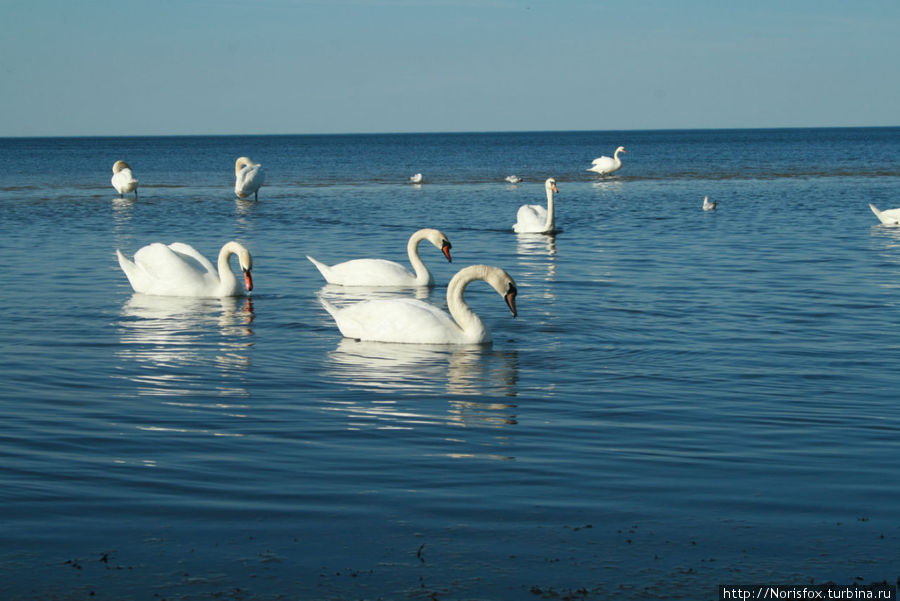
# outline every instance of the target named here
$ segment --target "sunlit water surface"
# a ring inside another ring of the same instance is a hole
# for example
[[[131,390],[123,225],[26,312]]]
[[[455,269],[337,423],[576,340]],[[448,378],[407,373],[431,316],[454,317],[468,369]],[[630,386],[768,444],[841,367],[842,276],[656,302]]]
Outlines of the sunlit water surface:
[[[721,583],[896,582],[900,563],[900,334],[900,229],[880,225],[867,206],[900,207],[900,129],[610,132],[364,136],[43,139],[0,139],[0,242],[6,298],[0,309],[2,384],[0,395],[0,596],[5,599],[432,599],[614,598],[619,599],[715,599]],[[519,284],[517,319],[486,284],[472,283],[465,298],[494,332],[493,346],[453,347],[381,344],[343,339],[317,297],[343,304],[378,296],[416,296],[444,307],[447,280],[473,262],[503,266]],[[153,242],[188,242],[212,259],[230,238],[243,242],[253,254],[255,289],[249,299],[175,299],[134,295],[114,257]],[[326,286],[305,254],[330,263],[363,256],[405,261],[406,238],[419,227],[441,228],[452,240],[453,264],[425,242],[420,249],[438,284],[433,290],[365,290]],[[559,235],[516,235],[510,230],[519,204],[544,202],[543,179],[556,177]],[[262,163],[269,176],[257,203],[233,198],[233,160],[242,154]],[[116,159],[128,160],[140,182],[139,199],[120,199],[108,183]],[[620,172],[602,179],[584,169],[620,144],[629,149]],[[703,194],[720,202],[715,213],[700,210]],[[416,171],[426,175],[421,187],[406,182]],[[526,180],[515,186],[502,180],[514,172]]]

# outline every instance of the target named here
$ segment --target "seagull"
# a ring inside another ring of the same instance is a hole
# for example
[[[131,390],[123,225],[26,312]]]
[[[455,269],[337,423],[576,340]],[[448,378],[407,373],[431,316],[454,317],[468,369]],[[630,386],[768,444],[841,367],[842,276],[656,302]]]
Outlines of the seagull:
[[[704,211],[708,211],[715,210],[717,206],[717,201],[710,202],[707,196],[703,196],[703,205],[702,207]]]
[[[422,183],[424,178],[423,177],[422,173],[417,173],[411,177],[410,176],[409,181],[414,184],[420,184]]]

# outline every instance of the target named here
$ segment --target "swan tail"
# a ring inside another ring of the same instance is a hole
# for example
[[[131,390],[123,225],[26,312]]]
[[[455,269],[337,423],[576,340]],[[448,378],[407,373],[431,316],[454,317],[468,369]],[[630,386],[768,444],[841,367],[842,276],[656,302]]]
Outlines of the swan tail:
[[[330,267],[308,255],[306,257],[318,270],[325,279],[330,283],[329,275]]]
[[[881,212],[880,210],[871,203],[868,204],[869,207],[876,216],[880,218]]]

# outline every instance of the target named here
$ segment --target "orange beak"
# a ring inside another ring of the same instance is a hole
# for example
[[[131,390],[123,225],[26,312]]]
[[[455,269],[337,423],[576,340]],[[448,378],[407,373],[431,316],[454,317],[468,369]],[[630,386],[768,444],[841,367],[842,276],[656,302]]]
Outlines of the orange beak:
[[[449,262],[452,262],[452,258],[450,252],[452,246],[448,240],[444,240],[441,250]]]
[[[243,272],[244,276],[245,284],[247,292],[252,291],[253,285],[251,274],[249,270],[244,270]]]

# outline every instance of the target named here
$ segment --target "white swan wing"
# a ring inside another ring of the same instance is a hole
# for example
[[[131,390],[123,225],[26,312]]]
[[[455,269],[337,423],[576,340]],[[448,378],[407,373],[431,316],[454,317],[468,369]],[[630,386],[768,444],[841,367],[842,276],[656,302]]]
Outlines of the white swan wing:
[[[211,269],[211,265],[208,260],[201,261],[196,258],[199,253],[187,245],[177,243],[173,246],[181,250],[174,249],[161,243],[155,243],[139,249],[134,257],[134,272],[131,276],[125,271],[135,291],[148,294],[171,296],[216,296],[220,283],[217,272]],[[183,252],[186,248],[194,252]]]
[[[367,301],[341,308],[336,308],[323,299],[322,304],[331,313],[341,332],[346,337],[369,341],[429,344],[452,344],[465,342],[462,331],[447,313],[430,304],[414,299],[391,299]]]
[[[114,188],[121,194],[133,192],[137,187],[138,181],[134,178],[132,170],[129,168],[123,168],[112,176],[111,182]]]
[[[588,170],[600,173],[605,173],[613,171],[617,168],[616,162],[613,158],[606,156],[602,156],[593,160],[592,165]]]
[[[518,209],[517,216],[517,221],[513,228],[516,233],[542,233],[546,228],[547,214],[547,210],[544,206],[538,205],[523,205]]]
[[[399,263],[382,259],[358,259],[328,266],[310,257],[307,257],[319,270],[328,283],[349,286],[413,286],[417,284],[416,276]]]
[[[245,164],[236,175],[235,191],[237,195],[242,197],[251,195],[256,193],[263,184],[265,180],[265,172],[260,164]]]

